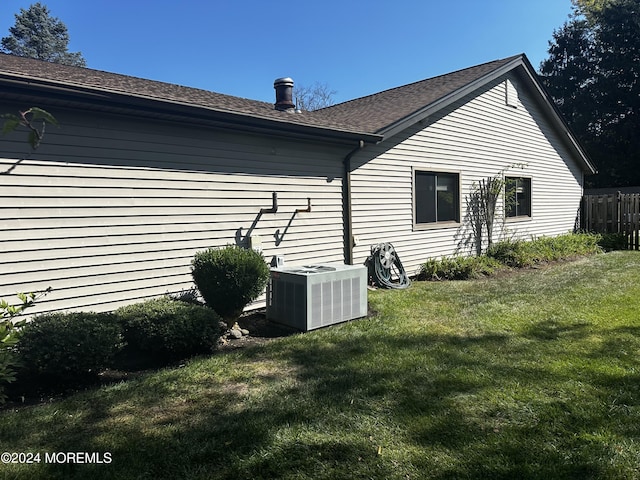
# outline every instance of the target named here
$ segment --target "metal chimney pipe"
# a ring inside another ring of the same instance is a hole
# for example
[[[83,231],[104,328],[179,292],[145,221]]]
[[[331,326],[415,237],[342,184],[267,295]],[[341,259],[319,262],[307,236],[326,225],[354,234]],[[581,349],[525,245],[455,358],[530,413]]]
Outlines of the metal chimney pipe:
[[[285,77],[287,78],[279,78],[274,81],[274,88],[276,92],[276,102],[274,106],[276,110],[284,111],[294,109],[295,105],[292,100],[293,92],[293,87],[294,83],[291,78]]]

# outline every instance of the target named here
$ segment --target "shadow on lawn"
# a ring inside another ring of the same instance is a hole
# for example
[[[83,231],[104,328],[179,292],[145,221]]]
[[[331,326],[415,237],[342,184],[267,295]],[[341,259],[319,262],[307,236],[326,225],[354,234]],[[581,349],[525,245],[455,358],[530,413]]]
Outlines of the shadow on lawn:
[[[292,356],[303,369],[300,375],[305,382],[316,382],[311,395],[319,405],[330,404],[338,412],[350,409],[349,404],[361,409],[361,416],[370,413],[368,405],[384,404],[384,411],[402,433],[403,443],[419,447],[420,453],[411,457],[409,470],[429,478],[619,478],[618,472],[610,459],[621,453],[609,438],[598,438],[597,431],[610,430],[612,438],[620,435],[635,439],[640,432],[638,424],[612,411],[607,404],[610,394],[607,390],[620,388],[622,378],[612,379],[609,385],[601,374],[588,372],[574,379],[549,367],[546,362],[520,361],[521,357],[539,358],[540,340],[546,342],[569,337],[573,341],[585,339],[589,333],[588,323],[580,321],[565,326],[551,320],[530,329],[514,340],[512,336],[493,334],[465,337],[450,335],[386,336],[372,352],[349,340],[311,350],[302,348],[291,351]],[[476,408],[475,399],[487,395],[497,396],[490,411]],[[577,390],[553,391],[566,382],[579,384]],[[637,405],[639,396],[637,388],[626,397]],[[606,345],[593,351],[596,356],[607,356]],[[368,369],[362,369],[358,356],[369,358]],[[517,392],[506,392],[504,402],[500,398],[502,385]],[[596,394],[589,391],[589,382],[600,388]],[[637,385],[636,379],[627,379],[627,385]],[[392,478],[404,478],[397,469]],[[439,462],[435,459],[444,457],[450,461]],[[521,340],[535,340],[523,346]],[[335,352],[349,352],[341,356]]]
[[[606,392],[596,399],[585,387],[584,398],[551,389],[567,379],[544,364],[521,359],[538,358],[539,339],[552,341],[563,335],[586,336],[586,324],[557,328],[545,323],[521,336],[494,334],[465,337],[451,334],[369,335],[355,326],[345,326],[340,334],[325,332],[277,344],[277,351],[268,345],[239,352],[239,365],[265,361],[274,351],[287,368],[276,375],[219,383],[214,372],[205,370],[189,377],[187,385],[180,370],[168,370],[141,383],[123,384],[98,396],[79,396],[59,406],[57,411],[33,409],[41,418],[24,424],[7,422],[0,431],[4,449],[14,441],[49,451],[110,452],[113,459],[110,465],[31,465],[22,478],[212,478],[246,479],[305,478],[364,478],[387,479],[424,478],[614,478],[605,459],[615,454],[611,445],[594,434],[606,426],[616,434],[637,438],[640,428],[629,422],[624,411],[612,411],[606,403],[620,388],[619,378],[592,377]],[[627,403],[638,400],[637,390],[626,392]],[[386,455],[386,451],[410,446],[408,450]],[[132,417],[146,412],[145,422]],[[597,400],[601,406],[584,408]],[[479,400],[493,395],[491,403]]]
[[[589,333],[590,322],[580,320],[567,324],[567,322],[561,321],[552,318],[534,323],[526,331],[525,336],[529,338],[542,341],[551,340],[557,340],[563,338],[571,338],[575,340],[586,337]]]

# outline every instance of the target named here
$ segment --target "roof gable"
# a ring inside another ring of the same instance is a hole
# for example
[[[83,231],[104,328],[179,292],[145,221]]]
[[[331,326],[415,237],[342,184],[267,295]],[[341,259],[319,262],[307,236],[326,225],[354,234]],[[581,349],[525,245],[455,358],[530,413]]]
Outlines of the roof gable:
[[[385,133],[393,126],[413,117],[424,108],[452,95],[467,86],[471,85],[516,59],[521,57],[516,56],[505,59],[494,61],[398,87],[322,109],[314,112],[327,120],[336,119],[348,123],[358,129],[372,133]]]
[[[357,129],[388,138],[446,107],[452,103],[511,71],[518,69],[528,86],[534,93],[551,123],[560,134],[585,172],[593,174],[597,171],[540,82],[535,71],[524,54],[520,54],[457,71],[388,90],[326,108],[315,112],[328,120],[335,119],[348,123]]]

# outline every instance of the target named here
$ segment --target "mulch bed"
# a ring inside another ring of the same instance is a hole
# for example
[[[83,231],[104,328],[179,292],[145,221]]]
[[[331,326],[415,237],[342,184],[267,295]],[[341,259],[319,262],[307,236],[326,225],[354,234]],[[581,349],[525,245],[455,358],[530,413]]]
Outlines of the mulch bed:
[[[264,311],[257,311],[244,314],[237,322],[240,328],[248,330],[250,334],[238,339],[229,339],[220,343],[218,351],[225,351],[257,345],[263,345],[274,339],[291,335],[300,332],[290,327],[267,320],[266,315]]]

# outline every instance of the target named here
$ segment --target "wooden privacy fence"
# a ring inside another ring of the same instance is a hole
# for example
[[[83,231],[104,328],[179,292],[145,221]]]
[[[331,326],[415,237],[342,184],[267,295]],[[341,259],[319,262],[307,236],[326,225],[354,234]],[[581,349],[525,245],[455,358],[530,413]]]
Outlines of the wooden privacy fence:
[[[584,195],[582,205],[582,227],[585,231],[601,233],[618,233],[627,237],[627,249],[640,250],[640,194],[623,194],[619,192],[617,194],[597,195]]]

